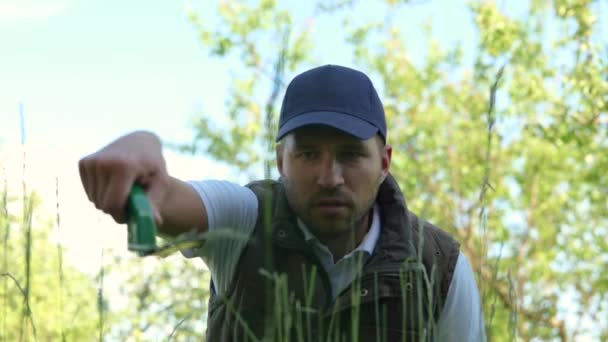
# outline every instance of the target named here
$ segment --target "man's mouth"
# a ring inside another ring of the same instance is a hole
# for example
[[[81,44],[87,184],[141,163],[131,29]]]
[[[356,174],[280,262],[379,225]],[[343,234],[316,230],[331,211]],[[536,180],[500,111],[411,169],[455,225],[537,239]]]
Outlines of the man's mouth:
[[[328,206],[332,207],[333,206],[337,207],[342,206],[347,206],[348,204],[348,202],[340,199],[321,199],[323,200],[319,200],[317,203],[318,206]]]
[[[316,208],[321,212],[326,214],[333,215],[341,213],[349,207],[349,203],[347,201],[340,199],[335,199],[331,198],[329,199],[323,199],[316,202]]]

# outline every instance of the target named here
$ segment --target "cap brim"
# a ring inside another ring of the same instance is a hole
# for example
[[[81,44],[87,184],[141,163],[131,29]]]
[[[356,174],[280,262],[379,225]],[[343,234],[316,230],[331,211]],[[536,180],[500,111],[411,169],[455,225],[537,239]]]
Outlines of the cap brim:
[[[285,123],[283,125],[279,130],[277,136],[276,141],[280,140],[289,133],[299,128],[310,125],[326,125],[351,135],[359,139],[364,140],[370,139],[378,132],[378,128],[366,121],[354,116],[338,112],[323,111],[321,112],[305,113],[292,118]]]

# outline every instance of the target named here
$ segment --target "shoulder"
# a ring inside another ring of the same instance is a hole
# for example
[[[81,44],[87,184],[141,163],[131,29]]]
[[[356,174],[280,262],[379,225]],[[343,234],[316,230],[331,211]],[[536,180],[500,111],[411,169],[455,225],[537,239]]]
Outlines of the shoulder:
[[[418,243],[422,242],[423,253],[433,252],[433,258],[438,260],[445,259],[453,260],[455,265],[460,249],[460,243],[448,233],[442,229],[427,221],[421,219],[416,215],[410,211],[408,211],[408,219],[411,227],[414,233],[416,248],[418,248]]]
[[[408,217],[411,227],[418,236],[421,231],[425,242],[430,242],[432,246],[439,248],[441,252],[450,251],[453,253],[455,248],[458,252],[460,246],[459,242],[454,239],[450,234],[433,224],[425,220],[421,219],[415,214],[408,210]],[[444,255],[442,256],[446,257],[449,255]],[[455,256],[457,257],[457,252]]]
[[[245,185],[247,187],[253,191],[256,195],[260,194],[264,194],[270,190],[275,191],[283,186],[280,181],[268,179],[263,180],[259,180],[253,181]]]
[[[284,197],[284,188],[282,182],[280,181],[268,179],[252,181],[245,186],[250,189],[255,195],[258,201],[261,205],[259,206],[261,210],[266,204],[270,204],[272,208],[276,207],[277,201]]]
[[[408,211],[408,218],[413,234],[414,240],[413,242],[418,253],[422,253],[422,259],[429,275],[435,269],[439,277],[439,288],[441,293],[441,297],[445,299],[447,296],[460,254],[460,243],[448,233],[440,228],[429,222],[421,219],[413,213]]]

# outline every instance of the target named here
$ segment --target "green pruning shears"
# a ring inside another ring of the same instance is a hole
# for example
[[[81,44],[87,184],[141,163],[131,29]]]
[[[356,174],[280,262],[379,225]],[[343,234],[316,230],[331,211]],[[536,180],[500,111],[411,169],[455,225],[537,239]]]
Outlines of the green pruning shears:
[[[128,200],[128,250],[135,252],[140,256],[144,256],[153,255],[161,257],[165,257],[181,249],[185,249],[198,247],[202,244],[202,240],[183,239],[179,239],[160,247],[157,246],[156,241],[157,229],[151,204],[144,190],[139,185],[134,184],[131,190]]]

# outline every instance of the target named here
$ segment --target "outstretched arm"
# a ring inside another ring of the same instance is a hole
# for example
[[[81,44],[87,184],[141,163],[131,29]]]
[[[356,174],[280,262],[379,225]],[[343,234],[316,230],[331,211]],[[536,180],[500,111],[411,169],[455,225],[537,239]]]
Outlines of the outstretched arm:
[[[208,228],[208,221],[205,207],[196,191],[188,184],[176,178],[170,176],[167,172],[164,158],[162,154],[162,143],[159,137],[150,132],[142,131],[137,131],[121,137],[94,153],[83,158],[79,162],[79,169],[82,183],[89,200],[94,203],[97,208],[110,215],[119,223],[125,223],[127,219],[127,200],[131,188],[135,182],[144,188],[151,202],[159,232],[166,235],[175,236],[195,229],[200,233],[206,232]]]

